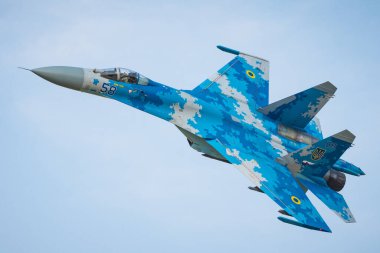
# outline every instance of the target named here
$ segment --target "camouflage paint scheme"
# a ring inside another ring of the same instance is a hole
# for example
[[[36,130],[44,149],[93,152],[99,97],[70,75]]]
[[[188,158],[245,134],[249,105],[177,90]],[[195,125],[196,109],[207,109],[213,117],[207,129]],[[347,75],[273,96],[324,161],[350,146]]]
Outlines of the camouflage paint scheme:
[[[178,90],[148,79],[143,85],[107,79],[89,69],[85,70],[85,75],[81,91],[110,98],[131,106],[172,123],[184,133],[192,147],[210,157],[231,163],[256,186],[265,193],[297,221],[280,217],[282,221],[303,227],[328,232],[332,232],[305,194],[308,188],[315,193],[324,203],[347,222],[354,222],[354,218],[342,196],[328,187],[323,177],[334,165],[339,164],[334,169],[357,176],[365,174],[357,167],[338,158],[351,146],[354,136],[346,130],[335,136],[323,139],[319,121],[314,117],[323,106],[333,95],[336,89],[331,83],[327,82],[314,87],[269,105],[269,61],[221,46],[217,46],[220,50],[237,55],[214,75],[192,90]],[[287,138],[277,133],[279,125],[284,125],[296,131],[307,134],[320,141],[310,145]],[[114,87],[113,92],[109,92],[109,87]]]

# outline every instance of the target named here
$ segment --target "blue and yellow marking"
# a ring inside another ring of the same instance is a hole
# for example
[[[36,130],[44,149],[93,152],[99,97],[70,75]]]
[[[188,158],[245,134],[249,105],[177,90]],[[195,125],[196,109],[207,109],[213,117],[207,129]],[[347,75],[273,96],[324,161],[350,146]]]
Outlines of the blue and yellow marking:
[[[124,85],[115,83],[112,85],[122,88],[124,88]]]
[[[295,196],[291,196],[291,198],[292,202],[298,205],[302,204],[301,203],[300,199]]]
[[[253,79],[255,78],[255,74],[250,70],[247,70],[246,73],[248,76],[249,77]]]

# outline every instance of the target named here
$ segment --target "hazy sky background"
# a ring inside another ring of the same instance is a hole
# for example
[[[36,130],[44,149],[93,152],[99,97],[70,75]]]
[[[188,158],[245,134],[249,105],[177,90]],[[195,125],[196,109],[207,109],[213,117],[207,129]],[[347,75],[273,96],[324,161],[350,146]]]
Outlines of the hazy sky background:
[[[0,0],[0,67],[1,71],[0,116],[0,253],[83,252],[321,252],[380,252],[380,197],[379,137],[380,131],[379,87],[380,1],[170,1],[14,1]],[[345,224],[314,197],[310,196],[332,230],[332,234],[311,231],[282,223],[276,219],[279,207],[265,195],[247,190],[251,182],[230,165],[204,158],[189,147],[186,140],[176,128],[168,123],[117,102],[55,86],[29,72],[17,69],[19,65],[32,68],[53,65],[63,65],[100,68],[118,66],[132,68],[153,79],[177,88],[192,89],[233,57],[216,49],[220,44],[269,59],[271,64],[270,81],[270,102],[274,101],[328,80],[338,87],[336,95],[319,114],[324,132],[328,136],[347,128],[357,135],[355,145],[342,156],[361,167],[368,175],[360,178],[349,176],[343,192],[358,222],[354,224]]]

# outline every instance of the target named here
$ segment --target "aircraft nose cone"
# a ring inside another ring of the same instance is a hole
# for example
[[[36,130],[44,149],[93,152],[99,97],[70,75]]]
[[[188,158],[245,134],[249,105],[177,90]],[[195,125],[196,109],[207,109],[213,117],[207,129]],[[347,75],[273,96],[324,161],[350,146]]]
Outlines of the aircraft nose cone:
[[[84,80],[84,69],[76,67],[58,66],[51,66],[49,67],[45,67],[33,69],[31,70],[32,72],[48,81],[64,87],[76,90],[81,90]]]

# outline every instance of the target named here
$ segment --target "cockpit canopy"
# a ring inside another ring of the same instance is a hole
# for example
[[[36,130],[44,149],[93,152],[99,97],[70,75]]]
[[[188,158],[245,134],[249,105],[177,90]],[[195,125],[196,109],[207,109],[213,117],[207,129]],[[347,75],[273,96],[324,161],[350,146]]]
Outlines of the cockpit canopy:
[[[129,83],[134,84],[144,85],[148,85],[149,81],[149,79],[142,75],[132,70],[131,70],[124,68],[109,68],[107,69],[94,69],[94,73],[100,73],[101,76],[105,78],[117,81]]]

